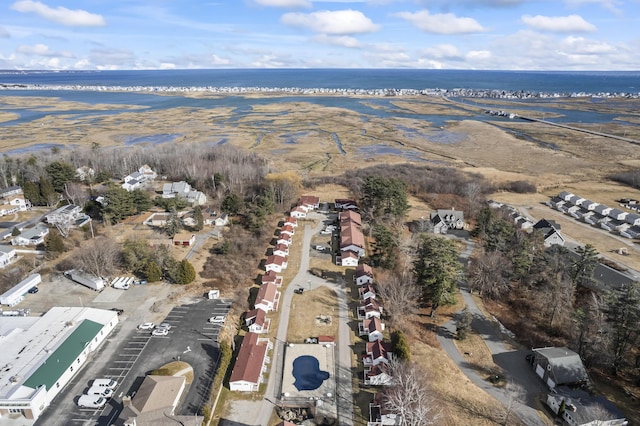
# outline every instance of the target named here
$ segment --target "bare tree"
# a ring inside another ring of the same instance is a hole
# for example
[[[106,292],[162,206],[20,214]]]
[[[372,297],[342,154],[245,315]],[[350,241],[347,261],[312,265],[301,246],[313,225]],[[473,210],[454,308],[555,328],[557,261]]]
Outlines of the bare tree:
[[[615,420],[621,418],[610,411],[606,409],[606,407],[599,403],[595,403],[584,407],[583,415],[586,420],[590,421],[589,425],[596,426],[602,426],[611,424],[611,420]]]
[[[78,268],[99,277],[106,277],[112,275],[118,268],[120,261],[120,246],[113,240],[106,237],[100,237],[83,244],[82,248],[77,256]]]
[[[79,183],[75,182],[67,182],[64,186],[64,195],[70,203],[76,205],[83,206],[88,196],[88,191],[84,186]]]
[[[416,364],[399,361],[390,361],[390,371],[393,378],[392,385],[383,392],[383,405],[385,409],[400,416],[402,420],[402,425],[407,426],[423,426],[435,424],[442,415],[441,409],[439,409],[436,401],[431,395],[431,391],[428,386],[428,380],[424,371]]]
[[[419,287],[412,280],[410,276],[405,279],[393,272],[387,271],[382,271],[376,276],[377,284],[377,289],[381,299],[384,300],[384,308],[386,313],[390,318],[392,323],[398,325],[403,323],[407,317],[417,312],[419,305],[418,301],[421,294]]]
[[[501,252],[494,251],[480,253],[472,260],[468,272],[470,289],[478,291],[481,297],[487,296],[493,299],[498,299],[509,291],[509,274],[507,269],[509,262]]]

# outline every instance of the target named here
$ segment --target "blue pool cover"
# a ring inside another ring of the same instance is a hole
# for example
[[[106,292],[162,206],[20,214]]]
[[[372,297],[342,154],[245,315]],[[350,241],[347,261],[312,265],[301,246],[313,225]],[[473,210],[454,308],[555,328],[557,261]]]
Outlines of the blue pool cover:
[[[294,385],[298,391],[307,390],[314,390],[320,387],[324,381],[328,379],[330,375],[328,372],[320,370],[319,365],[319,361],[313,356],[304,355],[297,358],[293,361],[293,375],[295,379]]]

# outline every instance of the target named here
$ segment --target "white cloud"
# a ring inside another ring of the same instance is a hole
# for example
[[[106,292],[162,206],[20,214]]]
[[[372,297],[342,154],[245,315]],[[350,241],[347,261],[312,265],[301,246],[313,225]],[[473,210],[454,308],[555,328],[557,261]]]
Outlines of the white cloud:
[[[568,5],[572,7],[581,7],[584,5],[594,4],[599,5],[608,10],[614,13],[618,14],[623,11],[618,7],[623,3],[618,0],[564,0]]]
[[[163,62],[162,64],[161,62],[159,68],[164,70],[171,69],[177,69],[176,64],[172,63],[167,63]]]
[[[0,38],[9,38],[10,36],[10,34],[5,28],[1,27],[0,28]]]
[[[282,23],[289,26],[296,27],[307,28],[317,33],[336,35],[344,35],[373,32],[379,29],[379,26],[375,24],[367,17],[362,12],[349,9],[348,10],[326,11],[320,11],[306,14],[304,13],[288,13],[283,15],[281,19]]]
[[[57,52],[50,50],[48,46],[44,44],[37,44],[35,45],[22,45],[17,48],[18,53],[20,53],[31,56],[56,57],[60,57],[69,58],[74,57],[72,53],[67,51],[63,51]]]
[[[545,31],[563,33],[588,32],[592,32],[598,30],[595,26],[585,20],[580,16],[573,14],[575,15],[563,16],[549,16],[535,15],[537,16],[525,15],[522,16],[522,22],[531,28],[538,30]]]
[[[356,48],[361,47],[360,43],[356,38],[349,36],[333,36],[324,34],[320,34],[312,38],[313,41],[323,44],[352,48]]]
[[[301,7],[308,8],[312,7],[312,2],[309,0],[253,0],[258,4],[264,6],[273,7],[292,8],[296,8]]]
[[[211,60],[211,64],[214,65],[231,65],[231,61],[230,60],[226,58],[222,58],[214,54],[212,54],[210,58]]]
[[[422,10],[414,13],[408,12],[399,12],[394,15],[406,20],[421,30],[429,33],[444,34],[450,35],[453,34],[460,34],[482,32],[486,29],[473,18],[465,17],[458,17],[452,13],[438,14],[430,14],[428,10]]]
[[[562,48],[566,51],[581,55],[598,55],[614,53],[616,51],[615,47],[605,42],[586,39],[582,37],[573,37],[571,36],[566,38],[562,42]]]
[[[451,59],[458,60],[462,59],[462,55],[456,46],[449,44],[439,44],[422,50],[422,55],[434,59]]]
[[[479,50],[477,51],[469,51],[465,56],[466,60],[471,62],[476,61],[476,62],[481,61],[486,61],[492,58],[492,54],[491,51],[487,50]]]
[[[73,10],[62,7],[52,8],[41,2],[29,0],[19,0],[11,5],[11,8],[19,12],[28,13],[32,12],[47,20],[68,26],[103,26],[107,24],[101,15],[91,13],[80,9]]]

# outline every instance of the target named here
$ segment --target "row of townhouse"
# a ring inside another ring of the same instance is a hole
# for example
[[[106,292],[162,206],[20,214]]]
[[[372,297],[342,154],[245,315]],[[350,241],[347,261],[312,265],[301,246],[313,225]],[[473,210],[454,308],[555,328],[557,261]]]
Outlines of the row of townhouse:
[[[386,325],[380,320],[383,312],[383,308],[377,297],[373,282],[373,269],[368,265],[364,264],[357,267],[354,276],[354,280],[358,288],[359,304],[356,309],[356,314],[359,321],[359,335],[367,340],[366,347],[362,360],[364,366],[363,381],[365,385],[376,386],[387,385],[391,383],[391,377],[389,369],[389,363],[393,356],[391,345],[384,341],[383,333]]]
[[[557,196],[552,198],[547,204],[551,207],[586,223],[591,225],[598,226],[603,229],[610,232],[618,232],[621,236],[632,239],[635,238],[640,238],[640,214],[627,212],[617,208],[613,208],[584,198],[567,191],[562,191]]]
[[[488,203],[490,207],[499,211],[507,218],[513,221],[514,225],[520,229],[531,232],[539,232],[542,234],[545,247],[549,247],[553,245],[557,245],[564,246],[565,239],[561,232],[561,226],[557,222],[543,218],[534,223],[531,219],[523,215],[514,207],[501,203],[493,201],[489,201]]]
[[[297,219],[302,218],[306,218],[307,214],[311,211],[315,210],[319,208],[319,197],[315,196],[303,195],[300,199],[296,206],[290,211],[290,216]]]
[[[358,266],[359,261],[365,254],[365,242],[364,235],[362,231],[362,222],[361,215],[354,210],[346,210],[339,212],[338,217],[340,229],[340,253],[339,264],[343,266]]]
[[[287,268],[289,250],[295,230],[298,226],[297,218],[291,215],[282,222],[275,244],[265,262],[265,272],[261,277],[261,284],[252,310],[245,312],[244,319],[248,332],[244,338],[231,374],[229,383],[231,391],[252,392],[258,391],[260,385],[264,380],[263,373],[267,371],[267,365],[270,361],[268,351],[274,346],[268,338],[260,338],[259,335],[269,332],[270,322],[267,313],[277,311],[281,295],[279,289],[283,283],[283,276],[277,275]],[[309,205],[305,203],[305,208]]]

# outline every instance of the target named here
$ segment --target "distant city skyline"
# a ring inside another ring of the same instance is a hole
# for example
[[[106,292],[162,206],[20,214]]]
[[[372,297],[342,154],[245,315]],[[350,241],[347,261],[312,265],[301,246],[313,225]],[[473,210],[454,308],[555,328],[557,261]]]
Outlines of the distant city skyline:
[[[0,6],[0,69],[51,70],[104,70],[218,68],[406,68],[429,69],[528,70],[640,70],[640,0],[208,0],[201,1],[137,0],[11,0]]]

